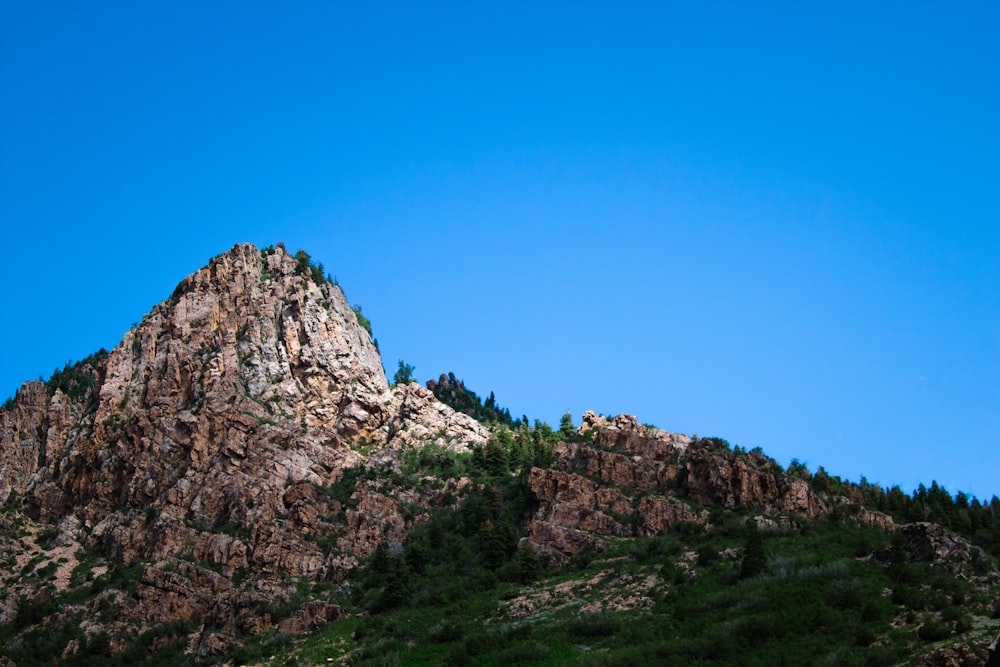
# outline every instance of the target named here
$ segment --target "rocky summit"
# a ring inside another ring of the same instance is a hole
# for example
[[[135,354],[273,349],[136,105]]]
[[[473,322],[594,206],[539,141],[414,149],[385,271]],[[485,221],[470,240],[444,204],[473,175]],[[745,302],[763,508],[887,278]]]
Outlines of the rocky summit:
[[[339,580],[381,540],[399,540],[414,518],[403,513],[403,503],[434,504],[434,497],[396,497],[365,486],[357,490],[356,508],[349,509],[322,492],[340,479],[343,471],[367,460],[390,459],[397,450],[433,443],[457,449],[486,444],[487,428],[442,404],[418,384],[389,387],[374,343],[339,287],[313,275],[311,268],[279,247],[262,251],[243,243],[182,281],[168,300],[156,306],[112,351],[79,372],[87,389],[73,398],[57,387],[52,393],[42,382],[27,382],[0,417],[0,502],[21,507],[34,529],[52,532],[50,540],[68,560],[56,570],[71,573],[76,555],[91,550],[115,564],[147,563],[131,596],[114,596],[122,610],[114,624],[143,628],[151,621],[187,620],[201,627],[218,629],[204,636],[195,651],[212,651],[235,629],[263,629],[271,623],[260,607],[287,598],[290,577]],[[0,622],[10,621],[19,601],[39,591],[5,580]],[[35,554],[31,540],[4,540],[3,552],[20,564]],[[313,605],[304,614],[306,621],[329,620],[340,611]],[[55,578],[56,589],[68,583]]]
[[[390,385],[367,320],[305,252],[240,244],[186,278],[114,347],[21,387],[0,412],[0,665],[238,662],[377,664],[792,664],[982,664],[1000,624],[998,499],[988,503],[922,486],[915,494],[848,482],[794,462],[787,470],[761,452],[640,424],[634,416],[585,414],[578,428],[567,414],[560,429],[510,418],[491,394],[485,405],[452,374],[424,388],[405,377]]]

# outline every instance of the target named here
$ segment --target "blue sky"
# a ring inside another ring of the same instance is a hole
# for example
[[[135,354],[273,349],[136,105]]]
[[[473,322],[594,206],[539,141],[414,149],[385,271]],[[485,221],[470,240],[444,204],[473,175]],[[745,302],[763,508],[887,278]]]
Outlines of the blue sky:
[[[21,383],[120,340],[125,330],[211,257],[242,241],[305,248],[331,272],[371,319],[390,375],[400,357],[414,365],[420,381],[452,371],[517,414],[557,423],[564,411],[628,412],[668,430],[717,436],[844,476],[912,489],[932,481],[985,498],[1000,492],[1000,129],[1000,13],[991,3],[680,3],[169,3],[27,3],[0,1],[0,223],[6,286],[0,294],[0,382],[9,396]]]

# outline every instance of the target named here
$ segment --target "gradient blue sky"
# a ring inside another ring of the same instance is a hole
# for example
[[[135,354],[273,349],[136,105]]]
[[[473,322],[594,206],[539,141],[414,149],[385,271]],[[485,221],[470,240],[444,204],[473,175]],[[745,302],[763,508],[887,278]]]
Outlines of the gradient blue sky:
[[[793,456],[841,476],[912,488],[932,481],[985,498],[1000,492],[1000,39],[1000,11],[995,3],[558,3],[66,3],[1,1],[0,6],[0,222],[5,285],[0,295],[0,391],[11,396],[21,383],[118,341],[129,326],[209,258],[242,241],[308,249],[371,318],[390,376],[399,357],[414,365],[421,382],[449,369],[514,412],[556,423],[564,411],[628,412],[668,430],[719,436],[746,447],[759,446],[786,465]]]

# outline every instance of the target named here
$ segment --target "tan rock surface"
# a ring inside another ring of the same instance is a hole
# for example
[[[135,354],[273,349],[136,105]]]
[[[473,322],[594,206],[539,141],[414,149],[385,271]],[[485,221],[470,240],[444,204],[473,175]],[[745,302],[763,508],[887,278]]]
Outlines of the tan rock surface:
[[[242,243],[183,280],[169,299],[154,307],[97,366],[89,394],[76,402],[36,381],[23,385],[11,410],[0,411],[0,504],[16,493],[34,521],[68,526],[77,541],[118,562],[148,561],[136,592],[139,608],[131,616],[138,620],[179,618],[220,628],[203,636],[199,652],[213,654],[226,643],[230,626],[269,628],[272,622],[248,617],[243,606],[283,592],[268,588],[283,577],[342,579],[348,569],[384,539],[400,539],[408,526],[399,504],[437,502],[426,497],[390,497],[366,486],[357,490],[357,506],[349,511],[316,490],[334,484],[347,468],[372,461],[395,466],[395,452],[432,443],[458,451],[487,442],[488,432],[474,420],[451,410],[418,385],[389,388],[375,344],[337,285],[316,283],[282,247],[264,252]],[[317,606],[287,622],[303,629],[331,615]],[[3,604],[10,607],[23,592],[10,590]],[[250,571],[258,574],[234,585],[233,576]]]

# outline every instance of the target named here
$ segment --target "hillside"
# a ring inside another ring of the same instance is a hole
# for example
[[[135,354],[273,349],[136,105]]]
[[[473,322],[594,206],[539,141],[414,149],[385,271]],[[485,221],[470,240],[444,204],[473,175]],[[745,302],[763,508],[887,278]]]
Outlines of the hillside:
[[[746,451],[718,438],[696,438],[639,424],[634,417],[585,414],[578,427],[568,415],[558,429],[509,416],[491,393],[485,403],[451,373],[428,385],[388,383],[369,323],[305,252],[237,245],[185,279],[112,349],[67,366],[45,382],[26,382],[0,412],[0,559],[4,561],[0,614],[0,664],[167,664],[236,662],[382,664],[681,664],[982,665],[1000,628],[1000,499],[985,503],[932,486],[909,494],[853,483],[795,464],[786,470],[759,450]]]

